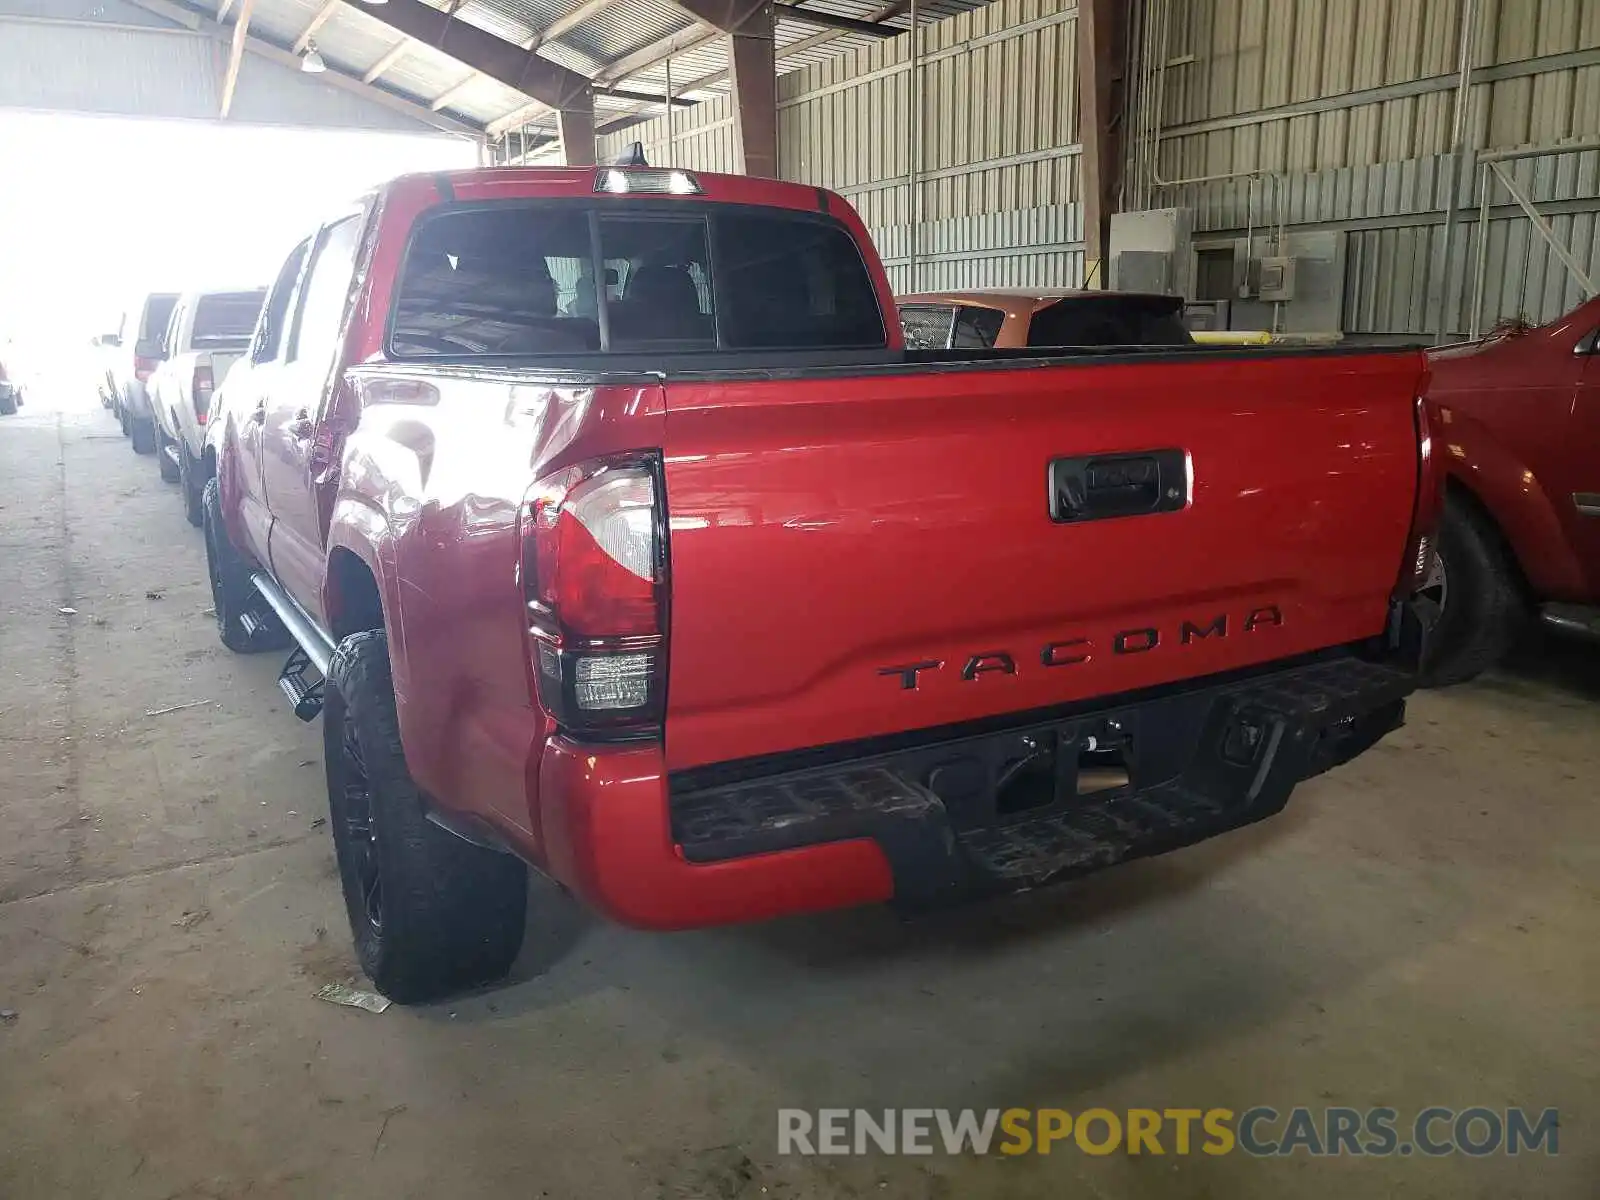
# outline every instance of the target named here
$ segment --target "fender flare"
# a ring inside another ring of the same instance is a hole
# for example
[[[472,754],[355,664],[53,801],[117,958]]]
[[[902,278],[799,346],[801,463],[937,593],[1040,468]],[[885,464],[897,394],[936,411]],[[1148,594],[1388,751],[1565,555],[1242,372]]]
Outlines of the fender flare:
[[[399,585],[393,550],[393,538],[386,517],[371,505],[348,494],[341,494],[336,498],[325,538],[326,559],[329,566],[324,571],[321,595],[323,610],[332,626],[338,626],[338,614],[343,610],[343,598],[338,594],[336,572],[330,567],[340,552],[349,553],[365,566],[376,584],[385,627],[393,644],[401,635],[399,616]]]
[[[338,640],[339,615],[343,607],[343,598],[337,593],[337,574],[332,568],[338,553],[348,553],[365,565],[376,586],[385,631],[389,639],[392,678],[395,686],[397,706],[403,717],[410,679],[393,534],[385,515],[370,502],[343,491],[336,497],[325,540],[326,555],[321,599],[334,641]]]
[[[242,522],[240,510],[241,491],[237,473],[238,441],[236,428],[231,415],[225,422],[220,433],[209,433],[206,440],[208,445],[214,445],[216,460],[215,472],[224,527],[228,537],[237,551],[247,559],[252,558]]]
[[[420,724],[411,697],[415,694],[407,642],[393,532],[385,514],[367,499],[342,491],[335,499],[325,540],[326,554],[321,600],[331,628],[329,632],[336,642],[342,599],[337,593],[337,573],[332,567],[339,553],[351,555],[365,566],[375,583],[389,645],[390,671],[402,744],[415,779],[426,791],[433,782],[425,768],[436,757],[429,749],[443,733]]]

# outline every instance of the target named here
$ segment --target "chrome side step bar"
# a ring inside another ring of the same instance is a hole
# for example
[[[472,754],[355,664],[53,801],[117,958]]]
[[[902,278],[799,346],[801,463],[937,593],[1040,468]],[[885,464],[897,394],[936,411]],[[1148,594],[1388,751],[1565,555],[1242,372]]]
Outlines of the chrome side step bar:
[[[252,584],[265,600],[317,670],[325,676],[328,671],[336,645],[286,591],[266,572],[258,571],[251,576]]]

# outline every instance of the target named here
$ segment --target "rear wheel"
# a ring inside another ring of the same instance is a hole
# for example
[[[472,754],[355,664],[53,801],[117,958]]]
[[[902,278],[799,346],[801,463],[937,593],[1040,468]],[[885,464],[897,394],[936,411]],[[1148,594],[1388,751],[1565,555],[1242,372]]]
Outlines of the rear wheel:
[[[1496,529],[1472,503],[1453,493],[1447,499],[1440,531],[1435,569],[1420,594],[1440,608],[1423,674],[1424,685],[1438,687],[1466,682],[1497,663],[1509,649],[1529,613],[1512,559]]]
[[[129,417],[129,435],[134,452],[143,455],[154,453],[157,447],[155,424],[152,418],[137,418]]]
[[[217,481],[213,479],[205,485],[202,504],[207,563],[219,636],[224,645],[239,654],[286,648],[292,639],[275,618],[265,616],[252,628],[245,620],[247,614],[255,615],[261,611],[248,567],[230,541],[222,517]]]
[[[9,390],[0,395],[0,415],[11,415],[16,413],[19,403],[15,393]]]
[[[177,448],[179,464],[179,482],[184,505],[186,519],[195,527],[202,527],[204,523],[203,497],[204,485],[203,473],[199,465],[190,457],[185,446],[180,443]]]
[[[517,858],[469,843],[427,821],[421,794],[407,769],[399,733],[385,633],[374,631],[352,634],[339,644],[328,673],[324,712],[324,747],[331,825],[349,919],[360,963],[381,993],[400,1003],[426,1002],[470,986],[498,980],[509,971],[522,945],[527,901],[527,869]]]

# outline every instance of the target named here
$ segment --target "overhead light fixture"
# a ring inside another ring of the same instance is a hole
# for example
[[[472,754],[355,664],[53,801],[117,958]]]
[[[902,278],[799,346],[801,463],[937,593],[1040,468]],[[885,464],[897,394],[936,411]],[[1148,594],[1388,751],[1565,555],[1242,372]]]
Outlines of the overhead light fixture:
[[[372,6],[376,6],[386,4],[389,0],[362,0],[363,3]]]
[[[301,58],[300,68],[303,73],[321,73],[327,71],[327,65],[314,43],[310,43]]]

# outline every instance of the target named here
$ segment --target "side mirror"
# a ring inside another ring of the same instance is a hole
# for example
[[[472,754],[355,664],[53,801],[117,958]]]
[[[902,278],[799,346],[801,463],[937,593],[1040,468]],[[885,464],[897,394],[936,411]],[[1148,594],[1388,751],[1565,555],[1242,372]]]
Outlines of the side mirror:
[[[103,347],[119,347],[121,340],[119,334],[111,333],[101,335],[93,340],[95,345]]]
[[[606,286],[611,287],[619,286],[620,278],[617,269],[607,267],[604,272],[604,282]]]

